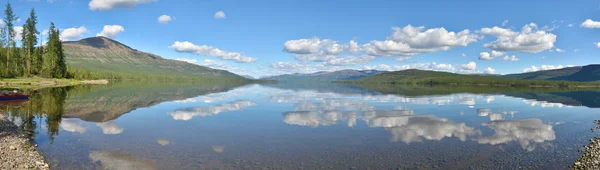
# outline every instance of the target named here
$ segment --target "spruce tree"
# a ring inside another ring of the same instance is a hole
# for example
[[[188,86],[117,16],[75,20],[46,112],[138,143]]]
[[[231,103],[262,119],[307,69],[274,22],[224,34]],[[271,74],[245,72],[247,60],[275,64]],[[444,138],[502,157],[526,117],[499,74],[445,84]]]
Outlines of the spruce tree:
[[[8,47],[7,53],[6,68],[6,72],[9,73],[10,51],[12,51],[10,49],[15,36],[16,36],[16,32],[14,30],[14,26],[13,22],[17,20],[18,19],[14,14],[11,6],[10,3],[7,3],[6,5],[4,22],[7,35],[5,36],[7,36],[6,41],[7,39],[7,49]]]
[[[35,63],[37,57],[31,55],[33,54],[35,49],[35,45],[37,44],[37,34],[40,34],[39,33],[36,27],[37,21],[37,17],[35,14],[35,10],[32,8],[30,12],[30,15],[25,24],[23,27],[23,46],[22,46],[25,50],[27,57],[27,74],[31,74],[32,72],[32,63]]]

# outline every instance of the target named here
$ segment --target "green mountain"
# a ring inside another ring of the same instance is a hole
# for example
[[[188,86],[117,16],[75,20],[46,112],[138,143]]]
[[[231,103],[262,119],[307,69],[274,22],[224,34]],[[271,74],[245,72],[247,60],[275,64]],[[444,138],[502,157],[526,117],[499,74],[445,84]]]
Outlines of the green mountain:
[[[260,79],[267,80],[275,80],[279,82],[311,82],[318,81],[329,82],[339,80],[354,80],[374,75],[379,74],[386,71],[368,70],[352,70],[348,69],[346,70],[342,70],[331,72],[325,72],[325,71],[307,74],[298,74],[300,73],[274,76],[262,78]]]
[[[166,59],[154,54],[139,51],[114,40],[104,37],[93,37],[75,41],[68,41],[63,43],[63,48],[70,68],[75,71],[78,78],[191,78],[206,79],[213,78],[226,79],[245,80],[245,78],[227,71],[209,68],[181,61]]]
[[[509,78],[527,79],[540,80],[563,80],[572,81],[591,82],[595,82],[600,81],[600,65],[588,65],[586,66],[570,67],[561,69],[540,71],[534,72],[525,73],[517,74],[511,74],[502,76],[500,77]]]
[[[421,84],[434,85],[438,84],[457,85],[467,85],[490,86],[501,86],[540,87],[558,87],[581,86],[600,86],[600,83],[588,83],[584,82],[562,81],[538,80],[530,80],[510,78],[505,78],[494,76],[472,75],[466,75],[453,73],[432,71],[422,70],[411,69],[407,70],[383,73],[371,76],[356,80],[344,81],[336,81],[342,83],[367,84]]]

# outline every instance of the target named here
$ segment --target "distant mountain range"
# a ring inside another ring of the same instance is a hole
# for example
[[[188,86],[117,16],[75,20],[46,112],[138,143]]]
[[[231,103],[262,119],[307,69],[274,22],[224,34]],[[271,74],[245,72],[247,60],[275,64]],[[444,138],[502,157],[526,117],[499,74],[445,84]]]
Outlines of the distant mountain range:
[[[348,69],[346,70],[342,70],[330,72],[325,72],[325,71],[307,74],[302,74],[298,73],[294,74],[288,74],[268,77],[260,78],[266,80],[275,80],[279,82],[313,82],[317,81],[328,82],[340,80],[354,80],[371,76],[386,72],[387,71],[369,70],[352,70]]]
[[[97,37],[88,38],[77,41],[67,41],[63,43],[63,47],[68,63],[71,68],[75,68],[84,69],[97,75],[107,77],[111,76],[132,77],[134,78],[146,76],[163,77],[188,77],[198,78],[213,77],[235,79],[243,80],[243,77],[224,70],[219,70],[175,60],[166,59],[154,54],[139,51],[109,38],[99,36]]]
[[[561,80],[572,81],[589,82],[600,81],[600,64],[593,65],[588,65],[584,66],[570,67],[559,69],[553,70],[549,70],[533,72],[517,74],[512,74],[501,76],[499,77],[510,78],[524,79],[543,80]]]

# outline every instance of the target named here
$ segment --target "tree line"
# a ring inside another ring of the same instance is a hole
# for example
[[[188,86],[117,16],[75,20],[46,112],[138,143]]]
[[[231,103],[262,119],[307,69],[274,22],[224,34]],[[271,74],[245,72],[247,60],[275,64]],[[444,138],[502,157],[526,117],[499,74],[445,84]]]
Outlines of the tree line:
[[[15,22],[19,19],[14,13],[10,3],[6,3],[3,20],[4,24],[0,29],[0,64],[0,78],[34,77],[57,78],[72,78],[73,76],[68,72],[68,68],[60,39],[60,32],[51,22],[47,35],[47,42],[44,47],[42,39],[43,34],[40,33],[37,28],[38,22],[34,7],[31,9],[30,14],[22,27],[20,45],[18,48],[17,43],[17,30],[15,30]],[[40,45],[37,47],[39,37]]]

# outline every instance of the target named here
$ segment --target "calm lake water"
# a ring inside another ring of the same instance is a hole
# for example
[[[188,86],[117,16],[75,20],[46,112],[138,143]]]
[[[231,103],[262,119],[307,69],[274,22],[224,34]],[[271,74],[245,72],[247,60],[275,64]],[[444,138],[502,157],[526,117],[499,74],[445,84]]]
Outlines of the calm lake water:
[[[329,84],[295,85],[279,84],[257,85],[182,85],[149,83],[144,85],[136,84],[120,84],[44,89],[33,93],[30,102],[3,104],[2,110],[24,129],[31,131],[32,138],[55,169],[353,169],[491,169],[567,169],[582,153],[577,151],[597,134],[591,131],[595,120],[600,119],[600,91],[562,92],[470,92],[463,90],[452,92],[426,92],[419,88],[387,94],[354,86]]]

